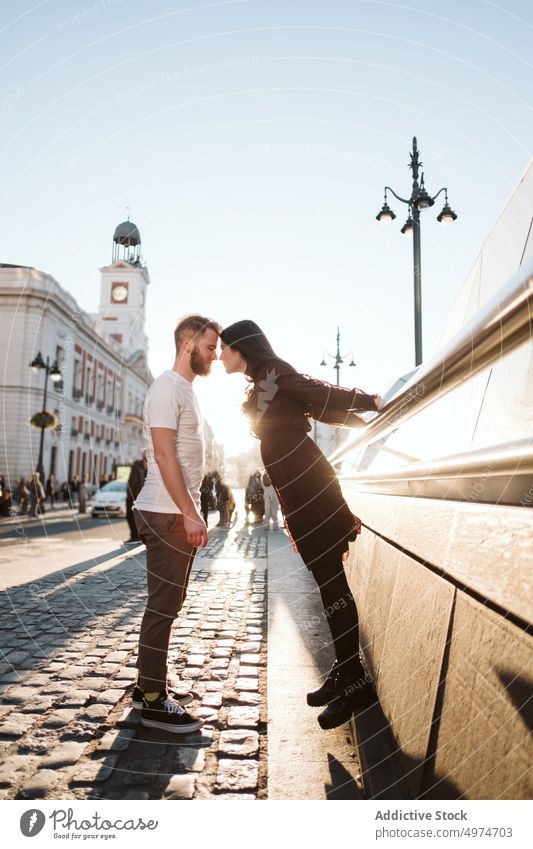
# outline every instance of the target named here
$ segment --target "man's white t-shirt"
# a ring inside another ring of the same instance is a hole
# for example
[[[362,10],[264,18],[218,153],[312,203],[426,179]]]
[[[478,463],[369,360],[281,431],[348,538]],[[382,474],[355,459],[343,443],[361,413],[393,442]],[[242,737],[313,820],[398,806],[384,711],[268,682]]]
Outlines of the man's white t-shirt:
[[[150,429],[156,427],[176,429],[176,455],[181,467],[186,485],[196,505],[200,506],[200,489],[205,458],[204,433],[203,419],[193,389],[192,383],[172,370],[167,370],[155,380],[148,391],[144,405],[144,438],[148,465],[146,481],[134,504],[140,510],[165,513],[177,513],[181,512],[169,494],[163,482],[158,465],[155,460],[152,438]]]

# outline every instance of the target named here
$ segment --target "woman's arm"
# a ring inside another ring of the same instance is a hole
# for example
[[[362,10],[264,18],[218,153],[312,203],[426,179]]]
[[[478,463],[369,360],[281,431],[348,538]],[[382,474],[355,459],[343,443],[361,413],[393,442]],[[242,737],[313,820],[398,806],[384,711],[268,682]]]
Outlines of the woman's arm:
[[[348,427],[364,427],[367,423],[359,414],[352,411],[348,412],[327,407],[324,411],[317,410],[313,410],[312,415],[315,420],[332,425]]]
[[[374,411],[378,409],[375,399],[379,399],[379,395],[370,395],[357,388],[352,390],[334,385],[295,371],[272,375],[278,390],[312,406],[314,418],[318,418],[329,409],[339,411]]]

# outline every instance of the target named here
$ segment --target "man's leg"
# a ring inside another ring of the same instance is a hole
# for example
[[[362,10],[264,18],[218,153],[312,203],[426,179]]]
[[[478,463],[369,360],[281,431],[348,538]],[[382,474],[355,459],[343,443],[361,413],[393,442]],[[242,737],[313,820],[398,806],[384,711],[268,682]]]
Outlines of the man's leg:
[[[183,604],[196,549],[187,542],[183,524],[183,517],[178,514],[166,514],[143,511],[135,511],[137,525],[140,537],[147,547],[147,568],[148,600],[141,626],[138,652],[139,686],[146,692],[165,692],[167,685],[167,658],[171,627]]]

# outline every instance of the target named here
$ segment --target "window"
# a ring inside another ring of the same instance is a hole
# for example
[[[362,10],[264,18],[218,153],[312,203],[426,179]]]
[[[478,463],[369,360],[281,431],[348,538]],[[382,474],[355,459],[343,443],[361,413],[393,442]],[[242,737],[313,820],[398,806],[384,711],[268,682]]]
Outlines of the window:
[[[98,370],[97,375],[96,396],[97,406],[99,410],[103,409],[104,403],[104,377],[102,372]]]
[[[86,370],[85,391],[85,399],[86,403],[90,404],[94,400],[93,395],[93,389],[91,380],[92,378],[92,371],[91,366],[87,366]]]
[[[74,359],[73,380],[73,388],[72,393],[74,398],[77,399],[81,396],[81,376],[82,372],[81,367],[81,363],[79,359]]]

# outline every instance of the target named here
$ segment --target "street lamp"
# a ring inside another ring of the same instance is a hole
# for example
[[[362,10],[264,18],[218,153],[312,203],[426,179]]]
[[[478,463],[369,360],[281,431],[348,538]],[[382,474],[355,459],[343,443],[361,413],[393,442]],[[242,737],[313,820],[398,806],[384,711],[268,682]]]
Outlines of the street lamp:
[[[56,384],[63,378],[56,358],[51,366],[50,364],[49,357],[44,361],[40,350],[29,366],[38,375],[44,368],[45,376],[43,402],[43,420],[41,427],[40,443],[38,461],[36,471],[38,471],[42,480],[44,476],[43,459],[44,433],[46,426],[44,422],[44,415],[46,411],[48,376]]]
[[[332,355],[326,352],[326,355],[334,360],[334,367],[336,371],[336,385],[340,386],[340,368],[348,354],[341,356],[340,353],[340,330],[338,326],[337,330],[336,343],[336,354]],[[348,367],[355,367],[356,365],[352,357]],[[320,365],[323,366],[327,366],[327,365],[324,355]]]
[[[441,223],[451,223],[457,219],[457,214],[450,208],[448,201],[447,188],[443,187],[433,196],[429,195],[425,188],[424,181],[424,174],[421,172],[419,184],[419,170],[422,165],[419,156],[416,137],[414,137],[409,167],[413,175],[413,180],[411,196],[407,199],[399,196],[391,187],[385,185],[384,194],[384,203],[376,218],[381,224],[386,224],[392,221],[396,216],[388,204],[387,192],[391,192],[396,199],[408,206],[409,214],[407,219],[400,231],[405,235],[413,235],[414,283],[414,312],[415,334],[415,364],[419,365],[422,361],[422,325],[421,302],[421,252],[420,229],[420,210],[432,207],[437,197],[443,192],[445,193],[445,204],[437,219]]]

